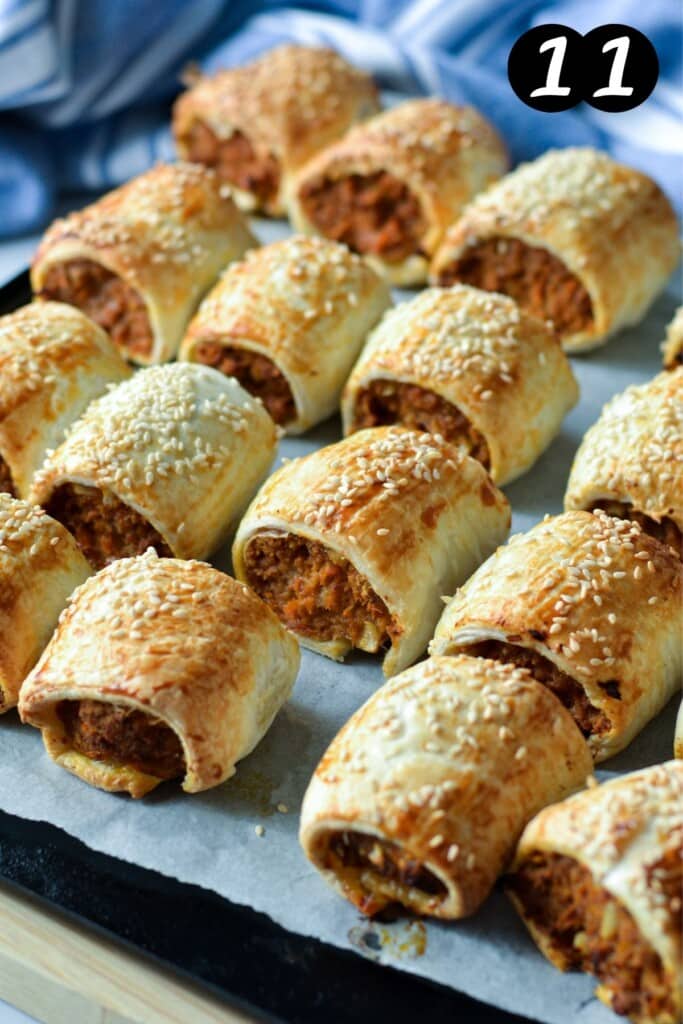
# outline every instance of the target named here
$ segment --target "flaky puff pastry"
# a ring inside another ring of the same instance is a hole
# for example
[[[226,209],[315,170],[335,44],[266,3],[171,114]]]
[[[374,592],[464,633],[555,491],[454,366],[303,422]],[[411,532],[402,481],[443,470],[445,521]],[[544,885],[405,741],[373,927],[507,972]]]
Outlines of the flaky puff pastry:
[[[132,373],[105,333],[77,309],[62,303],[31,303],[0,319],[0,463],[4,462],[7,474],[6,487],[19,497],[27,497],[33,476],[43,463],[47,451],[57,447],[64,438],[66,429],[81,415],[90,401],[104,393],[108,383],[124,381]]]
[[[486,897],[514,851],[515,843],[525,824],[541,808],[581,787],[591,770],[591,756],[569,713],[524,670],[464,656],[456,658],[431,658],[403,672],[379,689],[341,730],[324,755],[306,792],[302,810],[300,839],[306,854],[330,884],[368,915],[395,901],[413,911],[452,920],[472,914]]]
[[[502,261],[509,241],[517,241],[557,259],[589,297],[588,320],[581,325],[568,323],[561,339],[568,352],[594,348],[620,329],[639,322],[679,261],[680,251],[676,215],[669,201],[652,179],[611,159],[607,154],[588,148],[553,149],[531,163],[523,164],[473,201],[449,231],[430,268],[430,279],[438,284],[454,265],[487,240],[497,241]],[[565,280],[555,295],[553,278],[543,281],[544,271],[539,268],[540,278],[529,285],[530,293],[522,304],[545,305],[545,315],[553,321],[565,304],[578,301]]]
[[[31,501],[52,509],[60,489],[68,485],[91,489],[102,501],[103,517],[107,519],[107,506],[120,503],[135,512],[154,529],[174,556],[181,558],[205,558],[225,540],[271,464],[276,448],[276,428],[264,408],[231,379],[208,367],[177,363],[143,370],[90,405],[81,419],[75,423],[63,444],[48,458],[32,483]],[[68,522],[69,527],[78,535],[76,522]]]
[[[560,926],[553,937],[536,909],[528,905],[525,890],[516,883],[528,863],[548,855],[566,858],[585,869],[592,884],[606,897],[599,934],[603,953],[595,957],[594,970],[600,982],[595,994],[607,1005],[640,1024],[677,1024],[681,1020],[683,980],[683,948],[681,932],[681,859],[683,855],[683,761],[671,761],[610,780],[541,811],[526,827],[518,846],[508,887],[509,895],[542,953],[558,968],[565,970],[575,965],[575,949],[582,949],[588,938],[582,921],[570,913],[548,923]],[[654,983],[651,969],[640,971],[634,935],[649,961],[653,951],[660,960],[660,978]],[[551,905],[559,912],[564,905],[557,898]],[[547,900],[552,888],[544,882]]]
[[[439,396],[460,412],[485,442],[488,456],[484,462],[497,485],[509,482],[529,469],[557,433],[564,416],[578,401],[578,387],[570,366],[555,338],[541,322],[523,313],[510,298],[461,285],[446,289],[428,289],[410,302],[398,304],[372,333],[344,390],[342,411],[345,433],[353,431],[359,397],[372,382],[387,381],[415,385]],[[465,437],[462,446],[469,450]]]
[[[665,367],[672,369],[683,363],[683,305],[677,309],[675,314],[667,329],[667,334],[665,342],[663,346],[663,359]]]
[[[364,260],[337,243],[324,239],[295,236],[254,251],[245,261],[233,265],[204,300],[191,323],[181,348],[181,360],[202,361],[206,345],[235,348],[267,357],[287,383],[293,405],[291,419],[277,417],[277,406],[270,409],[288,433],[300,433],[331,415],[338,408],[341,391],[366,336],[392,301],[387,285]],[[265,390],[261,396],[268,409],[269,397]],[[241,381],[250,390],[250,381]]]
[[[91,261],[111,272],[129,286],[143,303],[150,329],[146,344],[123,348],[124,354],[133,361],[144,365],[163,362],[175,356],[190,318],[199,301],[228,263],[243,256],[248,249],[258,244],[243,217],[213,171],[195,164],[161,164],[104,196],[95,203],[54,222],[43,237],[31,267],[31,286],[37,295],[43,294],[51,270],[75,261]],[[111,310],[105,307],[102,314],[104,326],[110,323]]]
[[[286,194],[293,176],[318,151],[342,136],[356,122],[379,110],[377,91],[371,77],[348,63],[332,49],[289,44],[274,48],[248,64],[201,77],[176,101],[173,111],[173,130],[179,155],[186,159],[201,159],[202,153],[193,154],[193,131],[199,124],[213,133],[211,163],[221,168],[220,144],[236,135],[243,136],[250,148],[249,160],[271,167],[272,180],[267,188],[230,185],[238,206],[249,212],[259,210],[275,216],[284,215]]]
[[[42,510],[0,492],[0,714],[16,705],[21,685],[44,649],[73,590],[87,579],[92,571],[68,532]]]
[[[544,661],[530,668],[569,706],[584,731],[595,760],[600,762],[624,748],[681,686],[683,609],[681,563],[670,549],[641,531],[640,526],[599,513],[570,512],[544,520],[527,533],[516,535],[469,579],[444,610],[429,651],[433,654],[458,654],[482,644],[485,657],[492,640],[513,646],[500,652],[501,661],[515,657],[515,651],[534,652]]]
[[[121,560],[101,571],[75,592],[54,636],[22,690],[20,712],[23,721],[41,729],[47,751],[58,764],[93,785],[111,791],[127,791],[133,797],[143,796],[158,784],[160,779],[115,756],[93,759],[75,747],[59,711],[64,701],[95,701],[103,705],[137,710],[168,726],[178,736],[184,756],[183,789],[191,794],[216,786],[234,774],[236,762],[247,755],[262,738],[293,688],[299,664],[298,644],[267,607],[251,590],[203,562],[158,558],[151,549],[142,556]]]
[[[383,602],[392,620],[389,645],[382,667],[389,677],[413,662],[423,652],[440,614],[442,594],[451,593],[507,536],[510,523],[510,505],[480,464],[437,437],[394,426],[361,431],[342,441],[285,464],[267,480],[242,519],[232,548],[236,576],[254,585],[248,548],[259,535],[292,535],[321,544],[336,559],[340,558],[356,570]],[[304,646],[341,660],[353,646],[346,638],[323,639],[294,630]]]
[[[389,260],[368,252],[366,256],[394,285],[418,285],[426,280],[429,262],[441,242],[447,228],[475,195],[505,173],[509,165],[505,147],[492,125],[474,108],[454,106],[443,100],[432,98],[411,100],[374,117],[353,129],[342,139],[319,154],[300,173],[291,192],[289,204],[290,219],[297,230],[316,233],[316,227],[307,214],[301,193],[316,182],[365,177],[385,172],[406,188],[417,205],[423,230],[413,252],[397,260]]]
[[[669,372],[663,372],[645,384],[632,386],[611,399],[604,407],[598,420],[586,433],[574,459],[565,496],[565,509],[590,509],[601,502],[621,503],[624,515],[641,514],[654,525],[644,525],[674,540],[674,534],[683,534],[683,366]],[[674,524],[678,531],[667,529],[667,523]]]

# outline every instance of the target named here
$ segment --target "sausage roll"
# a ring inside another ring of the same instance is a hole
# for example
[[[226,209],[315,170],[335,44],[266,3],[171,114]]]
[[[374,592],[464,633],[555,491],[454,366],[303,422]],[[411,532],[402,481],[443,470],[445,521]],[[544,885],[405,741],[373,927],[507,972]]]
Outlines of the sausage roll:
[[[90,402],[106,390],[108,383],[126,380],[132,373],[105,333],[77,309],[61,303],[46,302],[27,305],[0,319],[0,491],[27,498],[33,476],[43,463],[47,451],[61,443],[70,424],[80,416]]]
[[[340,660],[354,647],[372,653],[385,649],[384,672],[388,677],[410,664],[423,652],[439,616],[442,596],[463,581],[507,535],[511,517],[508,503],[478,462],[461,454],[441,438],[396,427],[361,431],[342,441],[285,464],[262,487],[239,526],[233,549],[234,572],[260,595],[308,648]]]
[[[449,289],[430,289],[394,309],[373,332],[346,386],[342,406],[345,434],[362,428],[397,423],[438,434],[480,461],[499,485],[510,481],[529,469],[557,433],[565,414],[577,403],[578,387],[567,359],[551,332],[539,321],[522,312],[510,298],[459,285]]]
[[[240,257],[256,243],[243,218],[213,171],[191,164],[159,165],[80,211],[54,222],[46,233],[34,259],[31,271],[32,288],[39,297],[63,301],[78,307],[105,329],[126,358],[141,364],[160,363],[174,356],[196,305],[227,263]]]
[[[674,743],[674,757],[683,759],[683,701],[682,701],[678,711],[675,728]]]
[[[202,76],[174,103],[173,130],[178,151],[183,158],[215,168],[221,180],[229,185],[239,206],[248,211],[261,211],[276,216],[285,215],[285,197],[292,179],[301,166],[325,146],[344,135],[351,125],[379,110],[377,90],[370,76],[352,66],[331,49],[285,44],[270,51],[245,66],[223,70],[211,76]]]
[[[179,363],[143,370],[93,403],[69,433],[65,442],[49,457],[32,482],[31,499],[69,529],[90,562],[98,569],[118,558],[143,553],[150,545],[160,554],[184,558],[205,558],[222,544],[270,466],[276,447],[276,427],[261,405],[253,399],[233,380],[208,367]]]
[[[670,761],[608,781],[541,811],[524,830],[506,888],[540,950],[558,969],[589,971],[599,979],[596,995],[615,1012],[628,1016],[636,1024],[677,1024],[681,1020],[683,981],[683,945],[681,935],[681,907],[683,892],[683,761]]]
[[[568,352],[594,348],[620,329],[639,322],[665,285],[679,258],[678,225],[672,205],[656,184],[644,174],[613,161],[609,156],[586,147],[550,151],[532,163],[524,164],[474,201],[449,231],[431,266],[431,281],[446,286],[458,281],[512,296],[526,311],[551,322]]]
[[[612,515],[638,522],[644,530],[683,554],[683,366],[669,372],[663,372],[646,384],[630,387],[606,403],[599,419],[587,432],[574,460],[565,497],[565,509],[587,509],[602,508]]]
[[[374,117],[319,154],[302,171],[291,194],[290,217],[296,229],[328,236],[369,257],[394,285],[420,284],[426,280],[429,260],[439,245],[448,226],[472,197],[506,172],[508,165],[506,150],[492,126],[473,108],[452,106],[441,99],[415,99]]]
[[[664,365],[668,368],[672,369],[683,364],[683,304],[677,310],[674,317],[668,326],[666,340],[663,346]]]
[[[364,260],[333,241],[298,236],[279,241],[253,252],[246,260],[231,267],[205,299],[191,323],[181,349],[181,358],[214,366],[225,373],[236,377],[247,391],[260,398],[273,419],[291,433],[299,433],[330,416],[338,408],[341,391],[366,336],[391,301],[389,288]]]
[[[249,753],[261,739],[292,690],[299,664],[298,644],[267,607],[248,588],[203,562],[159,558],[151,549],[142,556],[121,560],[101,571],[76,592],[53,637],[22,690],[20,709],[22,720],[41,729],[47,751],[58,764],[93,785],[140,798],[165,779],[183,778],[183,790],[194,793],[216,786],[235,773],[235,763]]]
[[[601,513],[572,512],[546,519],[526,534],[516,536],[473,575],[444,610],[429,651],[433,654],[468,653],[528,668],[536,679],[549,687],[573,715],[598,762],[620,752],[679,689],[681,682],[682,578],[681,563],[669,549],[641,531],[639,526]]]
[[[33,668],[50,637],[71,592],[90,575],[91,570],[69,533],[42,510],[2,492],[0,498],[0,714],[17,705],[20,688],[29,671]]]
[[[321,760],[303,801],[300,837],[305,852],[327,881],[369,916],[396,902],[417,913],[452,919],[472,914],[483,901],[509,860],[525,823],[541,808],[583,786],[592,766],[589,751],[569,714],[527,671],[485,660],[463,656],[428,659],[402,673],[377,691],[340,731]]]

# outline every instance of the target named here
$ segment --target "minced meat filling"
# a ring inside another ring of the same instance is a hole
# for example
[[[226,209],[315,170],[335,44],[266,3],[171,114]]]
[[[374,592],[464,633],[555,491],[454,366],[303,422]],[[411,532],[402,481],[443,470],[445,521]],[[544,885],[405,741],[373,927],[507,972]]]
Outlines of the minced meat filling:
[[[417,199],[405,185],[385,170],[366,176],[355,174],[335,180],[324,178],[306,183],[300,191],[300,200],[308,218],[323,235],[343,243],[356,252],[375,254],[387,262],[398,262],[413,254],[420,253],[420,241],[425,229],[424,219]]]
[[[161,557],[172,557],[171,551],[158,533],[143,516],[113,496],[108,496],[106,501],[98,488],[68,483],[56,489],[46,507],[47,512],[66,527],[74,537],[88,562],[96,569],[100,569],[117,559],[139,555],[152,546]]]
[[[548,936],[553,947],[565,957],[567,967],[593,973],[610,992],[612,1010],[635,1019],[657,1019],[668,1012],[674,1014],[673,999],[660,958],[644,939],[630,913],[605,890],[594,882],[589,871],[572,858],[561,854],[535,852],[508,880],[509,887],[519,900],[531,921]],[[678,875],[679,892],[682,882],[679,864]]]
[[[341,831],[331,834],[325,854],[323,867],[340,875],[354,904],[364,913],[370,916],[382,910],[400,894],[396,886],[417,890],[429,896],[446,897],[447,890],[443,882],[419,861],[414,859],[401,847],[395,843],[353,831]],[[387,887],[386,882],[395,883]]]
[[[369,382],[359,393],[355,402],[353,430],[399,423],[405,426],[435,434],[440,434],[448,441],[463,449],[486,468],[490,468],[490,454],[486,441],[459,409],[432,391],[409,383],[378,379]]]
[[[77,259],[53,266],[49,269],[40,292],[42,298],[65,302],[79,308],[107,332],[116,346],[126,355],[133,357],[144,357],[150,354],[152,347],[152,332],[145,304],[137,291],[119,277],[98,263],[87,259]]]
[[[0,493],[7,493],[12,496],[16,496],[16,494],[12,477],[9,467],[1,455],[0,458]]]
[[[470,248],[453,264],[442,271],[439,280],[440,285],[449,285],[459,282],[510,296],[524,309],[544,321],[549,320],[553,322],[556,334],[561,338],[588,328],[592,325],[592,304],[586,289],[559,259],[543,248],[533,247],[513,238],[493,238],[481,242]]]
[[[607,731],[610,727],[610,721],[604,713],[590,703],[583,687],[573,678],[560,670],[551,662],[535,650],[496,640],[486,640],[458,649],[459,652],[503,662],[518,667],[528,669],[537,681],[548,687],[569,711],[585,736],[598,735]]]
[[[129,707],[92,700],[68,700],[58,706],[58,715],[64,725],[73,748],[93,760],[130,766],[138,770],[162,779],[172,779],[185,775],[185,764],[182,746],[175,732],[158,718]]]
[[[205,341],[198,344],[194,350],[194,357],[200,362],[215,368],[227,375],[235,377],[246,390],[256,397],[260,398],[273,420],[280,425],[289,423],[296,418],[296,409],[292,393],[288,382],[272,360],[259,353],[246,349],[221,345],[217,342]]]
[[[193,162],[201,163],[214,169],[221,180],[242,190],[253,193],[262,203],[274,199],[278,190],[280,173],[278,161],[273,154],[257,155],[249,139],[241,131],[235,131],[228,139],[221,139],[203,122],[195,120],[189,135],[185,141],[188,149],[187,159]]]
[[[668,517],[664,517],[658,522],[645,514],[635,509],[632,505],[623,502],[606,500],[597,503],[592,507],[601,509],[613,517],[623,519],[637,523],[644,532],[672,548],[683,558],[683,534],[676,523]]]
[[[288,533],[269,531],[255,534],[248,544],[245,554],[247,582],[274,611],[288,628],[301,635],[320,641],[345,640],[355,647],[373,653],[388,646],[397,633],[392,617],[382,600],[376,595],[366,579],[344,558],[328,550],[320,543]]]

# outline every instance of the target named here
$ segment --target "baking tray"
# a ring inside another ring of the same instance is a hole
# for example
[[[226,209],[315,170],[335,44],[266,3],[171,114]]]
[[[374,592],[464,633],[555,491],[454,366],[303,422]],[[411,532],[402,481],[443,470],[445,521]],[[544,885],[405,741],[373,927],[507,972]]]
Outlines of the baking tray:
[[[59,828],[0,812],[0,880],[116,941],[205,988],[218,997],[262,1020],[305,1024],[358,1022],[391,1018],[394,1024],[412,1024],[423,1016],[432,1024],[460,1019],[467,1024],[534,1024],[529,1020],[475,1000],[456,991],[311,938],[287,931],[262,913],[224,899],[214,893],[94,851]],[[0,288],[0,315],[32,299],[27,270]]]

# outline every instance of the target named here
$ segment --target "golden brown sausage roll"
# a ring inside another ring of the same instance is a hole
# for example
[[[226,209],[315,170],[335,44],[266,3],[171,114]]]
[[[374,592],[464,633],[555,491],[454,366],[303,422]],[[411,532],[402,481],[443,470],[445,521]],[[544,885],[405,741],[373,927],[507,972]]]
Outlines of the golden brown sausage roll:
[[[411,428],[437,433],[479,461],[489,470],[494,481],[502,486],[528,470],[558,432],[564,415],[577,403],[579,390],[567,359],[551,332],[539,321],[521,312],[512,299],[459,285],[449,289],[428,289],[411,301],[397,306],[373,331],[345,388],[342,409],[345,432],[397,422]]]
[[[20,686],[35,664],[48,641],[71,592],[89,576],[92,570],[65,529],[40,509],[2,493],[0,497],[0,714],[17,705]]]
[[[535,161],[523,165],[473,201],[449,231],[432,264],[430,275],[432,282],[447,286],[457,281],[510,295],[528,312],[553,322],[555,330],[568,352],[592,348],[623,327],[640,322],[679,260],[678,224],[672,206],[657,185],[644,174],[613,161],[607,154],[590,149],[568,148],[550,151]]]
[[[27,305],[0,319],[0,490],[22,497],[28,497],[32,477],[42,464],[48,450],[57,447],[64,438],[66,430],[83,412],[91,400],[104,393],[109,383],[126,380],[132,373],[105,333],[76,308],[60,303],[44,302]]]
[[[202,303],[181,346],[181,358],[214,366],[225,373],[236,377],[245,389],[261,399],[273,419],[291,433],[299,433],[330,416],[338,408],[341,391],[366,336],[391,302],[389,288],[364,260],[338,244],[325,239],[296,237],[276,242],[252,253],[246,260],[231,267]]]
[[[352,66],[331,49],[287,44],[273,49],[245,66],[218,71],[215,75],[202,77],[174,103],[173,131],[180,156],[215,168],[221,180],[230,185],[237,204],[246,211],[262,211],[275,216],[285,215],[285,197],[292,178],[301,166],[322,148],[344,135],[352,125],[380,109],[373,78]]]
[[[83,209],[53,223],[45,235],[33,261],[31,279],[34,292],[40,297],[64,301],[80,308],[108,332],[127,359],[143,364],[159,363],[174,357],[196,304],[229,262],[240,257],[256,243],[239,211],[213,171],[191,164],[159,165]]]
[[[630,387],[606,403],[599,419],[587,432],[574,460],[565,497],[565,509],[588,509],[601,508],[611,515],[635,521],[646,531],[683,554],[683,366],[669,372],[663,372],[646,384]]]
[[[515,537],[484,564],[460,590],[444,611],[429,649],[432,654],[469,653],[528,668],[534,677],[549,687],[573,715],[598,762],[622,750],[681,686],[683,612],[681,563],[670,550],[632,524],[600,513],[572,512],[546,519],[527,533]]]
[[[347,439],[285,464],[262,487],[239,526],[233,549],[236,576],[250,584],[308,648],[340,660],[354,647],[369,652],[387,651],[382,668],[388,677],[414,661],[423,651],[439,616],[442,595],[453,591],[509,533],[510,507],[480,464],[457,451],[442,438],[395,427],[360,431]]]
[[[456,107],[437,99],[420,99],[407,102],[354,128],[341,140],[323,151],[302,170],[290,197],[290,217],[296,229],[328,236],[367,256],[395,285],[420,284],[426,280],[429,260],[439,245],[446,229],[471,198],[507,171],[508,159],[502,142],[493,128],[474,108]]]
[[[683,892],[683,762],[672,761],[605,782],[542,811],[526,826],[506,888],[538,947],[555,966],[563,970],[584,970],[597,976],[599,984],[595,995],[614,1011],[629,1017],[636,1024],[677,1024],[681,1020],[683,981],[683,945],[681,935],[681,907]]]
[[[483,901],[512,854],[523,827],[538,810],[583,785],[592,767],[589,751],[569,714],[528,672],[489,661],[462,656],[455,658],[432,658],[405,671],[378,690],[348,722],[326,751],[310,784],[303,803],[300,836],[306,854],[327,881],[369,916],[396,902],[417,913],[452,919],[472,914]]]
[[[683,304],[677,310],[667,329],[667,336],[663,348],[664,365],[669,369],[673,369],[683,363]]]
[[[54,636],[22,690],[20,710],[22,720],[41,729],[47,751],[58,764],[93,785],[111,791],[125,791],[135,798],[144,795],[165,779],[183,778],[183,789],[191,794],[217,785],[234,774],[236,762],[248,754],[262,738],[293,688],[299,664],[298,645],[266,605],[241,583],[201,562],[159,558],[150,550],[142,556],[119,561],[98,573],[77,591]]]
[[[189,364],[173,364],[144,370],[93,403],[35,477],[30,497],[69,529],[90,562],[98,569],[117,558],[143,553],[150,545],[160,554],[186,558],[205,558],[225,540],[270,466],[276,448],[276,429],[266,410],[233,380],[210,368]]]

